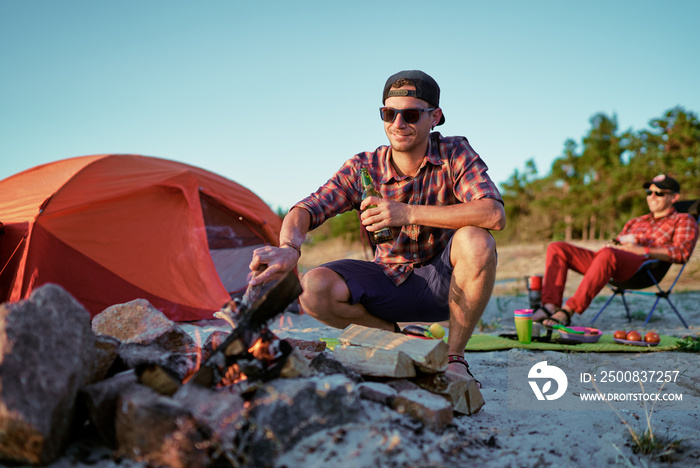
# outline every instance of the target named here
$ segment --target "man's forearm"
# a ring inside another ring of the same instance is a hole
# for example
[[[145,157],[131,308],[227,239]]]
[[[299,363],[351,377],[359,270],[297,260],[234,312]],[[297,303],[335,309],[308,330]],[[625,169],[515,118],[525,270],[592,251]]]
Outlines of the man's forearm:
[[[642,256],[648,255],[648,258],[660,260],[668,262],[673,262],[673,258],[669,254],[668,248],[663,246],[653,247],[646,247],[638,244],[630,243],[623,243],[625,244],[611,246],[617,249],[622,250]]]
[[[661,246],[659,247],[649,247],[648,252],[649,258],[661,260],[667,262],[673,262],[673,258],[669,255],[667,247]],[[642,248],[642,255],[647,254],[647,249]]]
[[[458,229],[465,226],[474,226],[499,231],[505,227],[505,210],[499,201],[491,199],[481,199],[465,203],[443,206],[411,205],[409,217],[410,224],[452,229]]]
[[[285,242],[290,242],[299,248],[304,241],[309,228],[311,218],[309,213],[307,210],[299,208],[294,208],[284,218],[280,232],[280,246]]]

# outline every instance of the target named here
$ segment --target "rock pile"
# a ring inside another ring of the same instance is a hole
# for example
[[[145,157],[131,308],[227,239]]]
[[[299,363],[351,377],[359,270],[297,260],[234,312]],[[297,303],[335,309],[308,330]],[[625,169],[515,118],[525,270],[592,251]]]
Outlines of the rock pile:
[[[445,374],[446,354],[441,340],[426,341],[354,326],[345,331],[335,354],[325,349],[324,343],[287,339],[293,347],[294,373],[265,382],[242,382],[211,388],[191,383],[182,384],[226,337],[226,333],[212,332],[202,344],[142,299],[108,308],[91,321],[88,312],[60,286],[46,285],[38,289],[24,302],[0,304],[0,460],[46,466],[65,454],[68,444],[88,435],[98,438],[103,449],[100,456],[112,460],[127,459],[150,466],[188,467],[225,466],[282,466],[316,437],[357,433],[361,426],[406,440],[423,431],[441,432],[452,423],[453,412],[468,414],[478,411],[484,402],[474,384]],[[178,384],[169,389],[144,384],[142,370],[154,365],[163,370]],[[377,448],[379,455],[397,450],[385,436],[388,445]],[[406,362],[416,363],[412,373]],[[376,368],[387,369],[377,375]]]

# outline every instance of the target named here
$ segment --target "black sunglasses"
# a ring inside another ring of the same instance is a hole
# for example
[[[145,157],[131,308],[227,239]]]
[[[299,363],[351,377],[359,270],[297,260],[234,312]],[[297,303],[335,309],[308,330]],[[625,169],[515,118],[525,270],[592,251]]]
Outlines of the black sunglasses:
[[[397,114],[401,114],[403,120],[409,124],[417,123],[420,119],[423,112],[429,112],[434,110],[437,108],[416,108],[398,109],[387,107],[380,107],[380,115],[382,120],[387,123],[394,122]]]
[[[657,197],[661,197],[672,194],[672,192],[662,192],[658,191],[646,190],[646,195],[649,196],[653,194],[654,195]]]

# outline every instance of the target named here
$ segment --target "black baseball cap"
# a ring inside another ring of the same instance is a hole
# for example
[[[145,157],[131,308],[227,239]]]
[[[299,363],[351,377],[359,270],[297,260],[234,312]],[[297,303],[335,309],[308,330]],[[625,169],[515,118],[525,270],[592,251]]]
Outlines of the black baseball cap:
[[[383,105],[388,96],[412,96],[423,100],[433,107],[439,107],[440,89],[436,81],[429,75],[419,70],[403,70],[389,77],[384,86],[382,101]],[[406,79],[412,81],[416,88],[415,92],[410,90],[390,90],[391,86],[401,79]],[[437,125],[442,125],[445,121],[444,112],[441,118]]]
[[[650,181],[643,184],[643,188],[647,189],[653,184],[660,189],[665,190],[669,190],[674,193],[680,193],[680,184],[674,179],[664,174],[660,174],[656,176]]]

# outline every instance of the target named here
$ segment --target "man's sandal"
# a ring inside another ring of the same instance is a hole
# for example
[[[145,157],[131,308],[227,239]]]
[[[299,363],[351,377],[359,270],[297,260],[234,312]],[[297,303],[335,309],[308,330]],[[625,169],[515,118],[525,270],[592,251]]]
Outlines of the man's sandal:
[[[448,358],[448,364],[455,363],[459,363],[465,366],[467,373],[474,379],[477,384],[478,388],[482,388],[482,386],[481,382],[476,379],[470,371],[469,365],[468,364],[464,357],[459,355],[449,355]]]
[[[555,311],[548,319],[554,322],[559,325],[564,326],[569,326],[571,322],[571,319],[574,313],[575,312],[571,312],[571,314],[565,310],[560,308]],[[558,319],[553,316],[560,312],[563,313],[567,318],[563,321]],[[550,327],[553,325],[548,325],[543,323],[543,325]]]
[[[542,311],[545,315],[544,317],[538,320],[533,320],[533,322],[541,323],[543,321],[551,318],[553,314],[548,310],[544,307],[539,307],[533,311],[533,316],[539,312]]]

